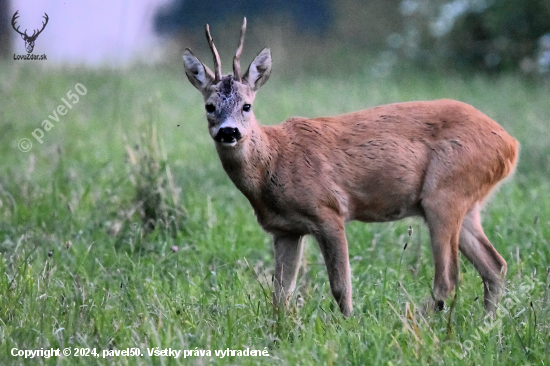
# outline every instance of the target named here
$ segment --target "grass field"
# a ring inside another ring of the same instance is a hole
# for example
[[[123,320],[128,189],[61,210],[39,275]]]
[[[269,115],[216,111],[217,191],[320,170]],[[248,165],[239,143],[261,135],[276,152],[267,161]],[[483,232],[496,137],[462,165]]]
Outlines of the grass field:
[[[550,157],[550,83],[510,75],[437,75],[418,72],[397,73],[385,78],[373,78],[368,68],[344,71],[330,77],[288,69],[276,70],[255,101],[256,116],[266,124],[277,123],[292,115],[312,116],[336,114],[397,101],[450,98],[466,101],[492,117],[520,141],[522,148],[517,174],[495,194],[484,215],[484,231],[508,263],[507,289],[496,321],[484,317],[482,282],[471,264],[461,258],[461,281],[454,308],[423,317],[416,312],[430,295],[433,269],[427,231],[420,220],[412,219],[386,224],[349,223],[347,230],[352,271],[354,311],[350,319],[343,319],[330,293],[322,256],[313,240],[309,240],[297,286],[304,304],[276,317],[271,306],[272,249],[269,236],[259,228],[249,204],[224,174],[206,128],[201,96],[186,80],[182,68],[138,66],[117,71],[53,67],[21,62],[3,62],[0,67],[0,364],[93,365],[226,365],[270,364],[289,365],[518,365],[550,365]],[[15,351],[71,348],[71,356],[31,359],[12,355]],[[257,350],[261,356],[217,355],[216,350]],[[153,350],[182,350],[179,358],[150,355]],[[103,356],[103,351],[138,350],[142,355]],[[33,144],[29,152],[21,152],[18,143],[25,137]],[[77,349],[95,350],[98,355],[76,356]]]

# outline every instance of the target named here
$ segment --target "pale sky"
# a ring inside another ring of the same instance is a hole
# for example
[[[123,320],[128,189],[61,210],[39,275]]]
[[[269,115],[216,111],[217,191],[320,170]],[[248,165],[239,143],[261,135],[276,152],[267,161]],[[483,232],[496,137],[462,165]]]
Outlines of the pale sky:
[[[170,0],[97,0],[93,1],[75,0],[11,0],[10,15],[19,10],[17,24],[22,32],[27,29],[27,35],[32,35],[34,30],[42,27],[44,12],[48,14],[49,21],[46,27],[36,40],[33,54],[46,54],[49,62],[83,63],[88,65],[121,64],[131,59],[139,58],[146,60],[153,56],[154,51],[162,43],[152,32],[152,20],[158,7],[171,2]],[[17,54],[26,54],[24,41],[14,30],[13,35],[13,51]]]

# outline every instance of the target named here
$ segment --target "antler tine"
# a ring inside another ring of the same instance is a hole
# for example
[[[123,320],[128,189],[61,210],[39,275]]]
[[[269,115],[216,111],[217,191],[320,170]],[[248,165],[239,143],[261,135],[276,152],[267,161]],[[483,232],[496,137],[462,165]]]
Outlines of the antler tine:
[[[20,26],[19,25],[16,29],[16,19],[19,18],[18,11],[16,11],[13,16],[12,19],[12,26],[16,32],[17,32],[22,35],[24,34],[19,31]]]
[[[243,24],[241,30],[239,45],[237,49],[236,54],[234,58],[233,65],[234,73],[234,77],[241,83],[242,79],[240,71],[240,57],[242,52],[247,22],[246,17],[244,17]]]
[[[221,66],[220,58],[217,50],[215,46],[209,30],[209,26],[207,23],[206,28],[206,36],[211,50],[213,54],[215,70],[215,78],[214,83],[216,83],[220,81],[222,77]]]
[[[45,28],[45,27],[47,24],[49,20],[49,18],[46,12],[44,17],[43,15],[43,18],[45,18],[45,22],[46,23],[42,22],[43,23],[43,27],[42,28],[36,35],[37,37]]]

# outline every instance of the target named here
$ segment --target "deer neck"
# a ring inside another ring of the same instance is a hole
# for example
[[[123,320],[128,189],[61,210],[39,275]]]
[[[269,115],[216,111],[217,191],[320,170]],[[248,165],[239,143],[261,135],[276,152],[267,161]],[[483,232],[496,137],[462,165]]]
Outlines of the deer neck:
[[[224,169],[237,188],[251,201],[257,201],[265,183],[266,177],[272,169],[273,165],[276,160],[277,150],[272,147],[275,142],[268,134],[265,127],[260,126],[254,118],[252,118],[249,133],[244,140],[234,147],[226,147],[216,143],[217,151]]]

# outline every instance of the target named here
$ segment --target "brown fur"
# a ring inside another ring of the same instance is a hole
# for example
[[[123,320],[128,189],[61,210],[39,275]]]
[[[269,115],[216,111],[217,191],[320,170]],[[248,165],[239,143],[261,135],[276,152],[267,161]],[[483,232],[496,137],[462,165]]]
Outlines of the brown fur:
[[[345,223],[351,220],[370,222],[387,222],[410,216],[422,216],[429,227],[435,270],[433,293],[436,307],[440,307],[457,284],[459,250],[472,262],[484,281],[486,310],[493,311],[503,289],[506,264],[482,231],[479,212],[481,205],[494,187],[515,169],[518,144],[498,124],[472,106],[452,100],[443,100],[392,104],[338,116],[314,118],[292,118],[277,126],[260,127],[252,112],[242,112],[243,104],[252,104],[255,92],[268,79],[271,66],[269,50],[264,49],[255,59],[241,83],[228,76],[216,83],[203,65],[187,50],[184,56],[186,73],[191,82],[202,92],[206,102],[216,105],[216,112],[207,114],[211,135],[215,136],[222,124],[228,123],[242,132],[242,138],[232,146],[216,141],[216,147],[224,169],[239,190],[248,198],[262,227],[274,237],[275,261],[274,301],[278,304],[287,304],[295,288],[304,235],[312,235],[317,240],[325,260],[332,292],[343,314],[348,317],[352,310],[350,273]],[[227,90],[232,90],[228,100]]]

